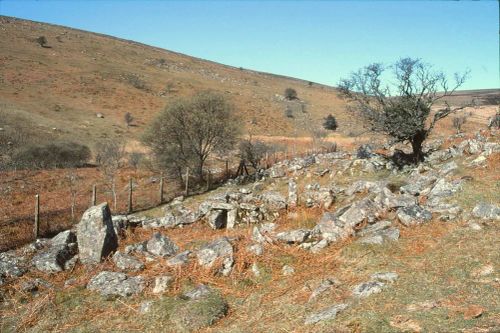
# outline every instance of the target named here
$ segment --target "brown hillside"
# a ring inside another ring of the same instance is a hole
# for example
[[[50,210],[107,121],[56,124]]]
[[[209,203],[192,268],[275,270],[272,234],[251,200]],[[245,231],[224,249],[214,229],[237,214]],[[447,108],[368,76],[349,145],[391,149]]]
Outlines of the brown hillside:
[[[246,128],[254,134],[292,136],[303,134],[304,121],[310,117],[319,125],[323,117],[330,113],[335,115],[346,133],[350,129],[352,121],[345,115],[344,102],[337,97],[334,88],[296,79],[227,66],[118,38],[47,24],[2,16],[0,20],[0,95],[1,109],[32,120],[41,131],[56,136],[76,138],[91,143],[105,137],[117,136],[132,139],[137,138],[151,118],[175,97],[190,95],[199,90],[212,89],[226,94],[235,105]],[[287,86],[297,90],[300,101],[288,102],[283,100],[282,95]],[[126,112],[130,112],[136,120],[136,126],[127,132],[123,118]],[[35,39],[41,36],[46,36],[48,48],[40,46]],[[288,103],[296,118],[286,118],[284,114]],[[95,113],[102,113],[105,118],[97,118]],[[304,103],[306,113],[301,112]]]

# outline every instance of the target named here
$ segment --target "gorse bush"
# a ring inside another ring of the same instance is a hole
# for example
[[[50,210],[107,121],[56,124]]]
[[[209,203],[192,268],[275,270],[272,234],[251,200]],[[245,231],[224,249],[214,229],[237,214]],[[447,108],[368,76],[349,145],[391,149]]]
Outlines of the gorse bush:
[[[87,146],[72,142],[52,142],[54,143],[38,144],[30,144],[21,148],[13,154],[12,162],[16,167],[23,168],[32,168],[39,169],[58,168],[79,167],[84,166],[91,156],[90,150]]]

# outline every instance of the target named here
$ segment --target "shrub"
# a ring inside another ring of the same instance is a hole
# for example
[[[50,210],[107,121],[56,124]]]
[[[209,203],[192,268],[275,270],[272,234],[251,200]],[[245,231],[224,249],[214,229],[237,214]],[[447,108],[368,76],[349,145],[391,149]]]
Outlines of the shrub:
[[[334,131],[337,129],[338,125],[336,119],[333,115],[329,114],[324,120],[323,126],[325,129]]]
[[[462,127],[466,122],[466,117],[464,116],[455,116],[453,119],[452,123],[454,128],[456,129],[457,134],[461,133]]]
[[[239,158],[244,161],[250,163],[254,169],[258,169],[262,160],[265,156],[271,149],[268,145],[261,141],[256,141],[252,142],[250,138],[247,140],[242,140],[239,145]]]
[[[84,166],[90,157],[90,150],[87,146],[72,142],[53,142],[55,143],[39,144],[30,144],[19,149],[13,156],[12,161],[18,166],[24,168],[34,168],[38,169],[55,168],[60,168],[79,167]]]
[[[292,88],[286,88],[284,92],[284,95],[287,100],[293,100],[298,98],[296,90]]]

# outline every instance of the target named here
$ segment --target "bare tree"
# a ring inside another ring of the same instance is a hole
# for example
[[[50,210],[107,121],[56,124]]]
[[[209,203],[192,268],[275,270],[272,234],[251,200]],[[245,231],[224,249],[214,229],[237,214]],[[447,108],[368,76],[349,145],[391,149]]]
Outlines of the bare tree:
[[[106,179],[109,186],[111,190],[113,198],[113,205],[115,212],[117,208],[116,178],[117,174],[122,165],[122,161],[125,155],[124,145],[117,141],[112,140],[108,140],[103,142],[97,146],[96,162],[97,162],[101,171]]]
[[[417,163],[423,160],[422,145],[432,131],[436,123],[450,114],[466,106],[452,108],[448,103],[444,101],[444,107],[437,111],[429,121],[427,121],[431,114],[431,107],[439,100],[454,93],[467,80],[468,72],[461,74],[455,73],[455,83],[450,85],[447,78],[442,72],[433,70],[432,66],[423,62],[419,59],[403,58],[390,67],[392,75],[385,76],[386,67],[378,63],[371,64],[351,74],[349,78],[340,80],[339,88],[340,94],[352,102],[351,110],[359,113],[369,126],[372,131],[384,133],[394,138],[394,142],[410,142],[413,152],[411,156],[413,162]]]
[[[70,194],[71,206],[71,218],[74,223],[75,219],[75,213],[76,203],[78,191],[78,184],[81,179],[81,178],[77,173],[76,169],[69,169],[67,172],[66,177]]]
[[[203,182],[203,168],[207,159],[215,153],[222,153],[232,148],[236,142],[239,131],[239,125],[234,115],[233,107],[226,100],[224,96],[213,92],[205,91],[198,94],[190,99],[179,99],[168,106],[152,123],[143,135],[143,142],[151,148],[158,162],[166,168],[174,172],[182,181],[182,172],[187,167],[193,169],[199,181]]]
[[[260,168],[261,161],[270,150],[270,147],[262,141],[253,141],[251,137],[248,139],[242,140],[239,145],[239,155],[240,159],[246,162],[250,163],[250,164],[256,171]]]
[[[128,113],[125,113],[124,118],[127,128],[128,129],[131,125],[134,120],[134,118],[130,112],[126,112]]]

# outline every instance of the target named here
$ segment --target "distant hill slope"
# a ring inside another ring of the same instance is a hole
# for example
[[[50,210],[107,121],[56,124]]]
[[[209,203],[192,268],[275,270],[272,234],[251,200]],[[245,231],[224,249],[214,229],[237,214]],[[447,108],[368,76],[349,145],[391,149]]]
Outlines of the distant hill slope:
[[[232,67],[129,41],[112,37],[59,26],[0,16],[0,107],[4,115],[29,118],[41,133],[46,132],[52,137],[69,137],[93,144],[101,138],[117,136],[135,140],[150,120],[175,97],[193,95],[197,90],[210,89],[224,93],[235,105],[246,129],[256,135],[275,135],[288,136],[304,134],[304,123],[310,117],[317,126],[328,113],[335,114],[344,130],[351,127],[346,124],[353,123],[345,113],[345,104],[336,94],[334,88],[292,78]],[[283,100],[283,92],[287,87],[295,88],[301,101],[288,102]],[[136,126],[127,131],[123,118],[126,112],[130,112],[136,120]],[[46,38],[48,47],[41,47],[36,40],[40,35]],[[287,106],[293,110],[294,118],[284,117]],[[97,118],[96,113],[102,113],[105,118]]]
[[[311,124],[318,129],[324,117],[331,113],[337,118],[339,124],[338,137],[360,133],[360,121],[346,112],[344,101],[338,97],[335,88],[298,79],[228,66],[118,38],[59,26],[8,17],[0,16],[0,128],[16,123],[28,128],[30,137],[40,140],[70,138],[92,146],[101,139],[109,137],[119,137],[133,144],[153,117],[176,97],[189,96],[200,90],[211,89],[225,94],[235,106],[247,133],[262,136],[291,137],[306,135]],[[495,97],[498,105],[499,90],[459,92],[459,96],[450,99],[451,103],[468,101],[474,96],[488,105]],[[285,101],[282,95],[287,87],[295,88],[301,100]],[[127,129],[123,118],[128,111],[135,117],[135,126]],[[43,36],[47,39],[47,47],[40,46],[36,39]],[[292,112],[292,119],[284,115],[288,107]],[[95,117],[97,113],[102,113],[104,118]]]

